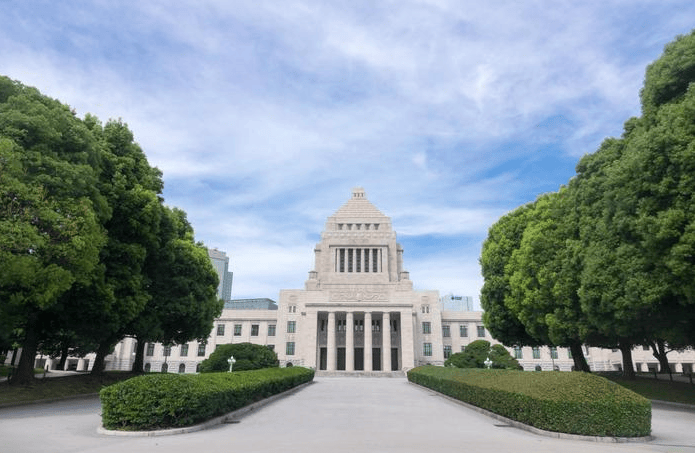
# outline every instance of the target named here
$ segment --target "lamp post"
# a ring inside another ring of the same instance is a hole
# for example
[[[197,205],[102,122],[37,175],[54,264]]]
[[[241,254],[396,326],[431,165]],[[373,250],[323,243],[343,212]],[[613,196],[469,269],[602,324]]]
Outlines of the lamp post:
[[[485,365],[487,369],[490,369],[493,362],[490,360],[489,355],[484,362],[484,366]]]
[[[233,368],[233,366],[236,361],[232,355],[227,361],[229,364],[229,372],[232,372]]]

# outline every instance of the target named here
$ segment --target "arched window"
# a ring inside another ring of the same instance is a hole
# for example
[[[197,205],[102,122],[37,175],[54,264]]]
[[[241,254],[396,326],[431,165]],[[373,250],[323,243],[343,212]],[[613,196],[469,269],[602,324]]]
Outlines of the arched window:
[[[200,371],[201,365],[199,362],[196,366],[196,373],[199,373]]]
[[[168,371],[168,364],[166,363],[164,363],[161,368],[161,372],[163,373],[167,373]]]
[[[542,371],[542,369],[540,365],[536,365],[535,367],[535,371]]]
[[[184,363],[182,363],[179,365],[178,372],[181,373],[185,373],[185,371],[186,367]]]
[[[146,372],[150,372],[151,368],[151,367],[150,363],[146,363],[144,367],[144,371]]]

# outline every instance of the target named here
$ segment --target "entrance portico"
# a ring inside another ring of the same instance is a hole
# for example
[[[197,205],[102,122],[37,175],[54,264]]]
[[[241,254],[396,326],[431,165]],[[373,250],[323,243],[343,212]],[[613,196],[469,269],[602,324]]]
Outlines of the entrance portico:
[[[392,308],[374,307],[370,309],[357,307],[348,309],[317,310],[317,339],[316,343],[317,359],[317,369],[328,371],[383,371],[387,372],[400,370],[403,364],[402,317],[401,312]],[[412,315],[405,314],[404,318],[409,320]]]

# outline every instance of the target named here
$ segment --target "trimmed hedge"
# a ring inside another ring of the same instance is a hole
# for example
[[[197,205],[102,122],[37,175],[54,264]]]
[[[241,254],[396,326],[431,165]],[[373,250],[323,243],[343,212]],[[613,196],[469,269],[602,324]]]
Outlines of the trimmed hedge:
[[[103,388],[100,393],[102,408],[102,424],[106,429],[129,430],[150,430],[193,425],[232,411],[313,380],[314,370],[302,367],[274,368],[230,373],[186,374],[151,374],[137,377]]]
[[[510,370],[461,369],[430,366],[411,369],[408,373],[409,381],[506,417],[544,430],[558,432],[591,436],[631,437],[648,436],[651,431],[651,401],[604,378],[586,373],[574,372],[529,372]]]

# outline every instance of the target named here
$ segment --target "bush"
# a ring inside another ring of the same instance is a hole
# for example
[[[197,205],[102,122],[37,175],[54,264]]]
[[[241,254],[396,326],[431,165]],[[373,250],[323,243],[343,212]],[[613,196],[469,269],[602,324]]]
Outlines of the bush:
[[[445,361],[445,366],[449,367],[464,368],[485,368],[484,362],[488,357],[492,363],[491,367],[497,369],[521,369],[520,365],[509,353],[503,346],[498,344],[491,346],[489,341],[483,340],[477,340],[472,342],[466,347],[464,351],[453,354]]]
[[[625,437],[648,436],[651,431],[651,405],[650,401],[604,378],[585,373],[529,372],[506,370],[487,370],[434,367],[419,367],[408,372],[408,380],[452,397],[509,418],[544,430],[581,435]]]
[[[228,360],[232,355],[236,361],[233,367],[233,371],[242,371],[278,367],[278,361],[276,353],[266,346],[247,343],[238,343],[236,344],[228,344],[218,345],[209,358],[201,362],[200,367],[200,372],[203,373],[229,371],[229,365]]]
[[[188,374],[150,374],[137,377],[103,388],[100,393],[102,408],[102,425],[108,429],[133,430],[151,430],[192,425],[232,411],[313,380],[314,370],[302,367],[278,368],[229,373],[213,373],[196,375]]]

